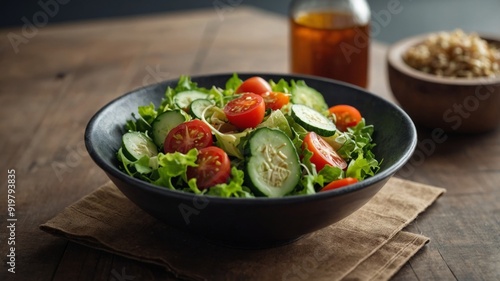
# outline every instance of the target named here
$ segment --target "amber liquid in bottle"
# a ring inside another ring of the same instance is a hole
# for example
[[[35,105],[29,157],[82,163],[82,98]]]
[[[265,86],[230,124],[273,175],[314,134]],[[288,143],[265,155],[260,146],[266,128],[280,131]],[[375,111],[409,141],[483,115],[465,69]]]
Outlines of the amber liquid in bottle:
[[[333,11],[319,11],[317,12],[309,12],[301,14],[296,17],[291,19],[291,68],[292,72],[321,76],[340,80],[366,88],[368,81],[369,25],[357,25],[350,14]]]

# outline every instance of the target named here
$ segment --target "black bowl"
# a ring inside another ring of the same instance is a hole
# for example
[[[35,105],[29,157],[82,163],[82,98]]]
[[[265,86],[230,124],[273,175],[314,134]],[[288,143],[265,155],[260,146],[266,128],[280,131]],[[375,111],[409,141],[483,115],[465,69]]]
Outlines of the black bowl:
[[[158,106],[167,86],[175,86],[178,80],[170,80],[133,91],[114,100],[98,111],[88,123],[85,134],[85,143],[91,157],[105,172],[126,197],[148,213],[169,225],[202,236],[211,240],[234,246],[248,248],[273,246],[293,241],[305,235],[335,223],[350,215],[374,196],[397,170],[402,167],[411,156],[416,146],[416,131],[413,123],[406,113],[395,105],[362,89],[337,81],[315,77],[280,74],[250,73],[252,74],[240,74],[240,78],[245,79],[252,76],[260,76],[266,79],[304,80],[307,84],[322,93],[329,105],[342,104],[349,104],[358,108],[368,123],[375,126],[374,140],[377,145],[374,150],[377,160],[383,159],[380,171],[374,176],[363,181],[343,188],[311,195],[280,198],[260,198],[248,199],[201,196],[183,192],[168,190],[128,176],[119,169],[116,153],[120,146],[126,120],[131,118],[131,112],[137,113],[137,107],[152,102]],[[223,87],[232,74],[222,74],[191,77],[199,86],[210,87],[214,85]]]

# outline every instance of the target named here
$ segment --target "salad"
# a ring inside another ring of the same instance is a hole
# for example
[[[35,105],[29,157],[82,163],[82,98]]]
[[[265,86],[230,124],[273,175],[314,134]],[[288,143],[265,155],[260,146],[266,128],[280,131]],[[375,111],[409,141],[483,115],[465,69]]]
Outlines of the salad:
[[[267,81],[260,77],[252,77],[243,81],[234,73],[223,88],[215,86],[208,88],[200,87],[187,76],[180,76],[176,88],[168,87],[164,97],[158,107],[152,103],[138,107],[138,115],[132,114],[132,119],[127,121],[122,139],[122,145],[117,152],[120,168],[129,175],[159,186],[169,189],[223,197],[277,197],[312,194],[352,184],[374,175],[379,169],[379,162],[371,151],[375,145],[372,139],[374,127],[366,124],[360,112],[350,105],[337,105],[329,108],[322,95],[303,81],[290,80]]]

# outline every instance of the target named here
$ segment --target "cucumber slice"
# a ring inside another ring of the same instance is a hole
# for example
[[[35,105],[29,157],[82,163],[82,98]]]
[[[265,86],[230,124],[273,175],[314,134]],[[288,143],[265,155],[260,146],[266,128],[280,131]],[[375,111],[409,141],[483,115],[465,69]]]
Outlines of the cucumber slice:
[[[158,154],[158,150],[156,146],[150,138],[146,134],[139,132],[133,131],[135,132],[129,132],[125,133],[122,137],[122,151],[124,155],[128,159],[132,161],[136,161],[144,156],[152,157]]]
[[[281,197],[293,191],[298,184],[301,176],[301,167],[299,158],[295,147],[289,137],[283,132],[279,130],[267,128],[258,128],[252,134],[247,142],[245,150],[248,156],[246,162],[246,175],[249,186],[254,192],[257,195],[269,197]]]
[[[170,130],[180,124],[186,121],[186,117],[182,114],[180,110],[169,110],[171,111],[166,111],[157,116],[152,123],[152,134],[154,143],[159,147],[163,147],[165,139]]]
[[[291,115],[294,120],[308,131],[312,131],[316,133],[321,136],[328,137],[334,135],[336,131],[336,127],[334,123],[326,117],[317,111],[305,105],[298,104],[294,104],[291,108]]]
[[[292,102],[295,104],[302,104],[312,108],[317,111],[322,112],[328,109],[328,106],[325,101],[323,95],[314,89],[304,85],[297,85],[293,87],[291,92],[292,96]]]
[[[211,100],[205,99],[195,99],[190,105],[190,109],[189,111],[194,118],[202,119],[202,115],[204,110],[208,107],[214,105],[214,104]]]
[[[201,99],[206,99],[208,98],[208,94],[199,91],[191,90],[190,91],[186,91],[180,92],[175,95],[173,99],[174,102],[179,108],[183,109],[187,109],[194,100]]]

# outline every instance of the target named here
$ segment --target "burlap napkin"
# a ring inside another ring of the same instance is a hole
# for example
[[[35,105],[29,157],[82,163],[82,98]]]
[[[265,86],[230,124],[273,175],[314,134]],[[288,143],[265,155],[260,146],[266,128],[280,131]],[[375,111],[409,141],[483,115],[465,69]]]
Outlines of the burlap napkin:
[[[43,231],[89,246],[141,261],[161,265],[181,278],[197,280],[379,280],[387,280],[397,272],[429,239],[421,235],[400,231],[436,200],[446,190],[395,178],[392,178],[372,200],[355,213],[338,223],[309,235],[291,244],[274,248],[261,250],[244,250],[222,247],[167,226],[151,217],[133,204],[110,182],[66,209],[61,213],[40,227]]]

